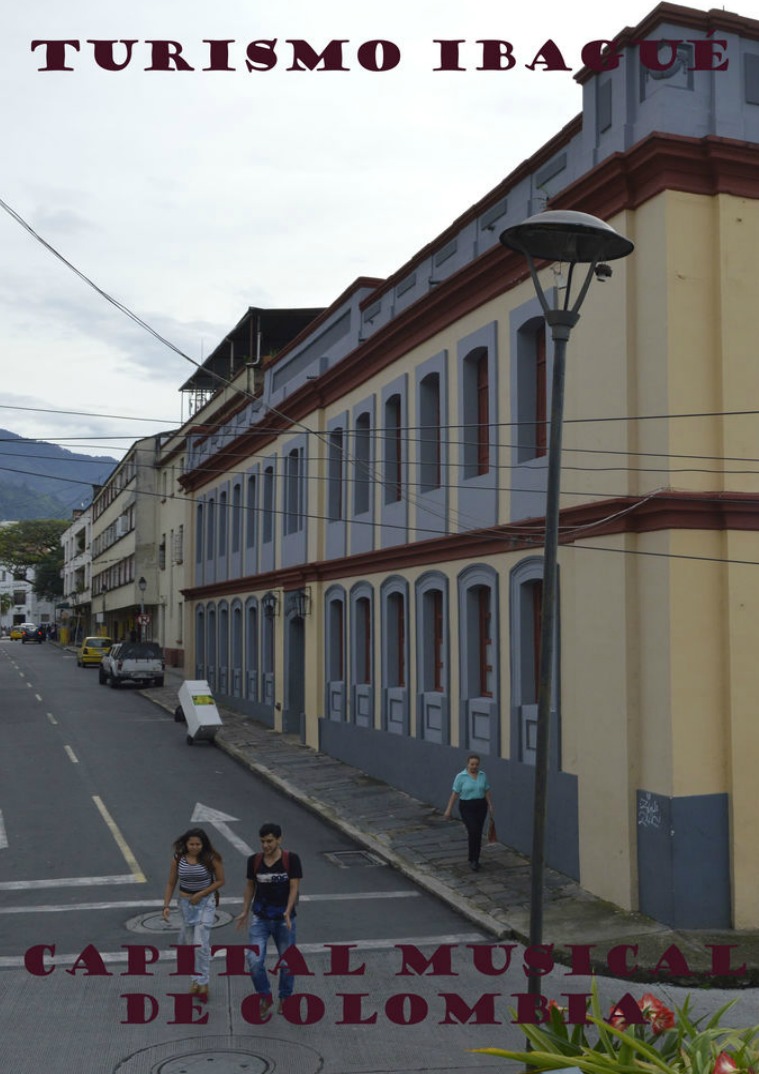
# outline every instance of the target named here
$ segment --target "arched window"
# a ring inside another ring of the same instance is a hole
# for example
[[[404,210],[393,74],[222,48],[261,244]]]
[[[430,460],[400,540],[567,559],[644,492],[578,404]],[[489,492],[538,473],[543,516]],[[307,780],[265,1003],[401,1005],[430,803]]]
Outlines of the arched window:
[[[382,676],[383,728],[395,734],[408,734],[410,715],[408,679],[409,674],[408,661],[409,630],[408,617],[408,584],[404,578],[392,577],[384,582],[381,589],[382,623]]]
[[[326,714],[329,719],[342,720],[346,719],[346,685],[345,662],[346,637],[345,628],[345,592],[342,587],[336,586],[329,589],[325,595],[325,650]]]

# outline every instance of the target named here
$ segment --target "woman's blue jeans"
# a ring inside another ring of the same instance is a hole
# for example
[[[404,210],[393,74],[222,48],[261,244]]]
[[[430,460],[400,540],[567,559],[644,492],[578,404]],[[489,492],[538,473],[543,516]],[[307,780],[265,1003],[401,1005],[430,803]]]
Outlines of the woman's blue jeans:
[[[178,904],[183,919],[178,941],[180,945],[198,945],[195,955],[195,964],[196,972],[191,979],[196,983],[204,986],[209,983],[210,960],[210,937],[215,918],[216,907],[214,894],[210,893],[193,906],[187,897],[179,897]]]
[[[247,954],[249,972],[256,992],[260,995],[271,995],[271,986],[265,966],[267,945],[269,937],[273,938],[280,959],[287,949],[296,943],[296,921],[291,918],[291,928],[288,928],[284,918],[276,919],[269,919],[253,915],[249,928],[248,945],[257,948],[257,953],[250,950]],[[281,1000],[294,994],[294,977],[285,962],[281,962],[278,970],[279,976],[278,996]]]

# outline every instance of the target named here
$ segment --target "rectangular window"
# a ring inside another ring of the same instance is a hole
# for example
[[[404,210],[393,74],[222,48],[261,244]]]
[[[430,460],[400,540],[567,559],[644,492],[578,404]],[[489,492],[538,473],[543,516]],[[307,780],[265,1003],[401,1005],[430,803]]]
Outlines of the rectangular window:
[[[477,475],[488,474],[490,467],[489,396],[488,359],[487,352],[481,354],[477,362],[477,377],[476,381],[477,403],[477,424],[476,431],[477,453]]]
[[[257,490],[256,481],[256,476],[252,475],[248,477],[247,484],[246,519],[247,519],[246,534],[246,546],[250,549],[255,547],[256,539],[256,494]]]
[[[240,482],[236,482],[233,487],[232,504],[232,552],[237,554],[240,550],[241,544],[242,512],[242,490]]]
[[[174,558],[176,563],[179,564],[183,563],[184,526],[180,525],[176,532],[174,542]]]
[[[285,460],[285,509],[284,526],[286,535],[298,532],[303,528],[303,486],[302,463],[302,450],[298,448],[289,452]]]
[[[402,498],[403,486],[402,480],[403,472],[402,413],[400,395],[396,394],[388,399],[385,404],[384,459],[384,479],[385,503],[399,502]]]
[[[271,543],[273,539],[274,527],[274,470],[273,466],[267,466],[264,471],[263,478],[263,528],[262,539],[264,543]]]
[[[226,491],[220,493],[219,506],[219,555],[224,558],[227,554],[228,524],[228,495]]]
[[[420,382],[419,389],[420,394],[419,407],[421,429],[420,430],[419,456],[420,462],[420,486],[424,493],[440,487],[442,482],[441,467],[442,446],[441,441],[441,418],[440,379],[438,373],[430,373]]]
[[[207,540],[206,559],[213,559],[215,552],[215,527],[216,523],[215,514],[215,501],[212,497],[207,504]]]
[[[372,486],[370,466],[371,432],[371,421],[369,413],[363,413],[356,419],[355,434],[355,442],[354,483],[353,490],[355,515],[363,514],[369,511],[371,502],[370,497]]]
[[[343,432],[342,428],[336,428],[329,433],[328,450],[328,516],[331,521],[337,521],[343,519],[343,469],[344,465]]]
[[[547,380],[545,323],[542,322],[535,334],[535,457],[541,457],[546,455],[547,447]]]

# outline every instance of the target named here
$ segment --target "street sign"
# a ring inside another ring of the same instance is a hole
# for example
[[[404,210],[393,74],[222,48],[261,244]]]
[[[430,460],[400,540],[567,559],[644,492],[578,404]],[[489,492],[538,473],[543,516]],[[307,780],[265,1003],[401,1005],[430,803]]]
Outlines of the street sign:
[[[145,613],[137,616],[137,623],[142,626],[149,625],[151,618],[150,613]]]

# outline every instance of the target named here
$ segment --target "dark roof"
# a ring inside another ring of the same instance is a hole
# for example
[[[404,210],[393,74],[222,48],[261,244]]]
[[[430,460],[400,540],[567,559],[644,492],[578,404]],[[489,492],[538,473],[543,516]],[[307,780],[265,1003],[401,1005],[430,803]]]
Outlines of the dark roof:
[[[268,309],[250,306],[239,322],[209,355],[202,364],[181,387],[181,391],[215,390],[221,386],[221,379],[228,381],[238,374],[247,362],[258,362],[265,356],[276,353],[283,348],[322,312],[322,308]]]

